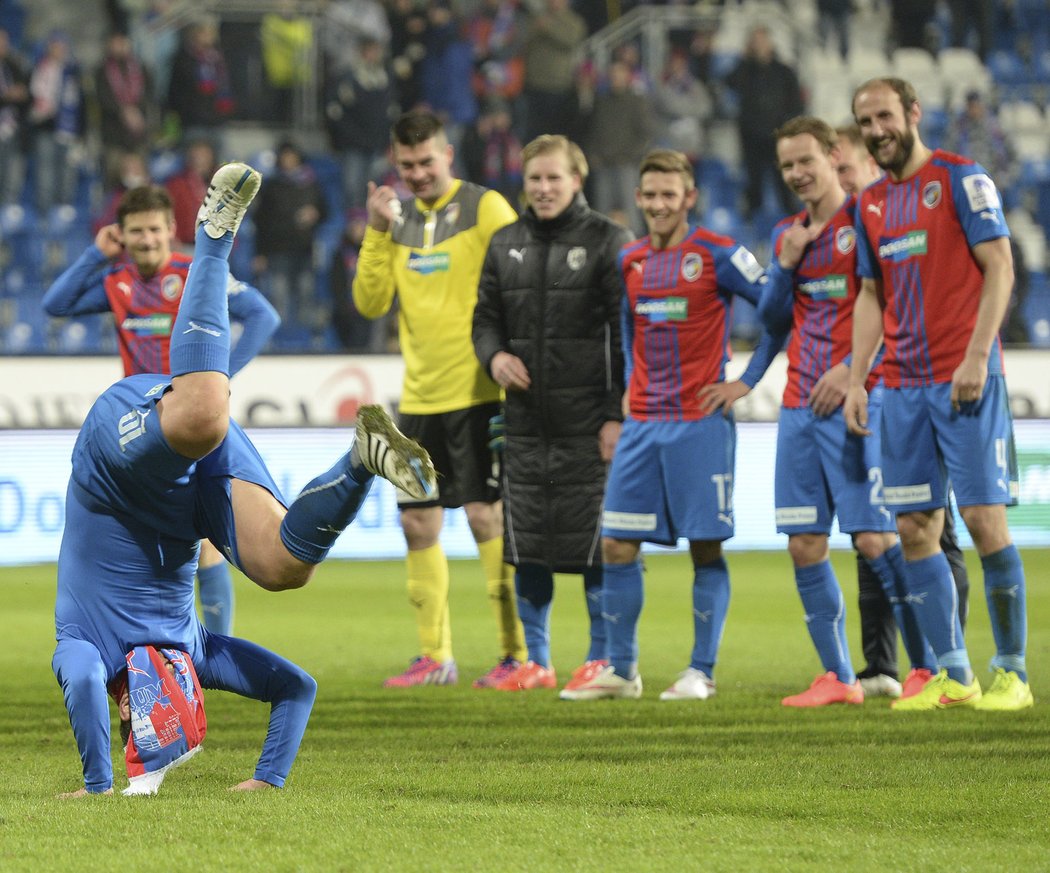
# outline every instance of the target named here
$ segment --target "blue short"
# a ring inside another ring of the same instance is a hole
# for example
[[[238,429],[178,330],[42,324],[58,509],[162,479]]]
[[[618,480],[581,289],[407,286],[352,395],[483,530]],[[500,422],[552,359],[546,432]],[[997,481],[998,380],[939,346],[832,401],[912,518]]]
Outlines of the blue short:
[[[878,424],[881,417],[881,389],[876,389],[869,400],[869,425],[875,433],[869,438],[848,434],[841,409],[826,417],[815,416],[810,408],[781,408],[778,426],[775,499],[777,531],[791,535],[807,533],[830,534],[833,517],[837,516],[840,531],[849,534],[868,531],[890,532],[895,530],[895,518],[884,506]]]
[[[602,534],[612,538],[674,545],[682,537],[692,541],[723,541],[733,536],[734,526],[732,497],[736,441],[735,423],[732,417],[716,414],[697,421],[641,421],[629,419],[625,422],[612,462],[606,492]]]
[[[946,505],[949,485],[954,492],[959,506],[1006,504],[1016,505],[1019,488],[1015,444],[1005,378],[1001,375],[989,375],[980,402],[964,404],[958,413],[950,403],[951,384],[943,384],[919,387],[886,389],[881,430],[884,478],[884,495],[888,508],[897,513],[941,508]]]
[[[231,421],[226,440],[213,452],[196,463],[175,453],[161,432],[155,406],[171,383],[167,376],[146,375],[126,378],[105,391],[91,408],[74,448],[73,471],[66,502],[66,521],[58,563],[58,587],[55,616],[58,639],[82,639],[98,647],[108,671],[119,670],[125,653],[138,644],[169,645],[187,652],[196,663],[203,649],[202,629],[195,615],[193,580],[199,539],[208,537],[232,563],[240,567],[230,489],[231,477],[261,485],[283,503],[280,492],[255,449],[242,430]]]

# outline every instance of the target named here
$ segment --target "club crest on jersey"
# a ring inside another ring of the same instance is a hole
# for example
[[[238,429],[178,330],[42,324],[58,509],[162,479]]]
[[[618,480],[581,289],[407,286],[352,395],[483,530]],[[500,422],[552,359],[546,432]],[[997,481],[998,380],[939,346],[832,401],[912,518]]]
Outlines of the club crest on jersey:
[[[161,293],[164,298],[169,301],[173,301],[179,298],[182,290],[182,279],[177,275],[172,274],[164,277],[161,284]]]
[[[450,225],[455,225],[460,216],[460,204],[457,202],[453,202],[446,207],[443,220]]]
[[[854,227],[848,226],[837,229],[836,235],[836,247],[839,252],[844,255],[849,254],[855,248],[856,240],[856,233]]]
[[[702,257],[699,253],[693,252],[689,252],[683,259],[681,269],[681,274],[683,279],[688,282],[694,282],[701,276],[703,269],[703,262]]]
[[[585,247],[574,247],[567,253],[567,264],[569,268],[574,271],[580,270],[586,262],[587,254]]]
[[[942,185],[940,181],[931,181],[923,188],[922,195],[922,201],[924,206],[929,209],[933,209],[941,202],[942,196]]]

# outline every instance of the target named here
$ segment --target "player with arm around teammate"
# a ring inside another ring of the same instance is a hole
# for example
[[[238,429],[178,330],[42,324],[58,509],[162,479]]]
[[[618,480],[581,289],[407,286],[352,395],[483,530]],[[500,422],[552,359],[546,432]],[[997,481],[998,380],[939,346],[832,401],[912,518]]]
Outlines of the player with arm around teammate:
[[[935,661],[905,598],[901,553],[892,517],[882,503],[879,441],[848,434],[841,408],[848,382],[852,307],[857,294],[855,200],[839,185],[837,136],[826,122],[811,116],[797,116],[775,131],[777,161],[784,182],[801,200],[805,209],[780,221],[773,230],[768,280],[758,309],[766,328],[779,332],[793,330],[788,347],[788,381],[779,415],[775,491],[777,530],[786,535],[807,628],[824,669],[807,690],[783,699],[784,706],[801,707],[864,703],[864,691],[853,669],[845,633],[845,601],[830,561],[828,541],[833,517],[878,578],[895,606],[913,669],[932,670]],[[869,379],[872,417],[878,415],[881,393],[877,366]]]
[[[682,537],[688,539],[693,568],[694,649],[688,666],[661,696],[661,700],[706,699],[715,692],[714,668],[729,601],[729,576],[721,543],[733,535],[733,481],[735,461],[735,425],[730,406],[753,388],[777,352],[783,339],[764,333],[746,371],[739,381],[725,382],[731,302],[736,294],[757,305],[765,272],[744,245],[689,223],[697,196],[691,164],[683,154],[663,149],[650,152],[641,162],[636,200],[648,226],[649,235],[621,249],[619,269],[625,285],[623,320],[627,415],[609,474],[602,527],[603,603],[611,663],[594,674],[571,680],[559,694],[563,699],[640,698],[643,684],[638,671],[637,627],[644,597],[640,549],[642,541],[673,545]]]
[[[191,257],[172,250],[176,230],[172,201],[165,188],[149,185],[130,189],[119,201],[116,223],[99,229],[94,242],[53,282],[41,302],[46,313],[59,317],[112,312],[125,376],[141,373],[168,373],[170,334],[187,281]],[[243,328],[231,353],[230,374],[234,375],[263,348],[280,324],[278,313],[258,290],[230,277],[228,288],[230,318]],[[202,618],[207,629],[228,635],[232,627],[234,595],[231,576],[225,559],[204,540],[198,572]]]
[[[83,766],[84,786],[67,797],[113,792],[107,688],[128,666],[127,654],[142,646],[164,648],[191,662],[203,688],[227,690],[271,704],[269,728],[254,775],[233,788],[251,790],[282,786],[297,753],[315,697],[316,683],[303,669],[253,643],[206,630],[193,611],[193,579],[199,539],[207,538],[254,582],[267,590],[280,591],[304,586],[339,534],[353,519],[377,472],[422,497],[435,480],[426,453],[400,435],[377,406],[362,412],[352,448],[287,506],[257,451],[229,414],[230,326],[228,308],[228,255],[243,214],[259,186],[259,174],[242,163],[219,168],[200,213],[195,258],[172,330],[170,375],[146,373],[124,378],[105,391],[91,407],[74,448],[59,564],[55,614],[57,643],[52,666],[61,688]]]
[[[1033,705],[1025,663],[1027,624],[1024,569],[1007,524],[1006,506],[1016,502],[1018,487],[1012,425],[998,333],[1013,285],[1013,267],[1008,231],[996,187],[983,168],[962,156],[926,147],[918,131],[922,111],[912,84],[889,77],[869,80],[856,89],[852,108],[868,149],[886,175],[861,193],[857,215],[858,271],[863,280],[855,308],[850,383],[844,409],[847,424],[854,433],[869,434],[865,383],[870,356],[884,337],[883,373],[886,387],[882,419],[884,490],[887,505],[895,512],[904,555],[908,595],[937,658],[939,671],[917,695],[893,703],[897,711],[969,707],[1010,712]],[[993,682],[985,695],[972,670],[957,611],[956,590],[939,542],[949,481],[981,561],[996,653],[992,660]]]

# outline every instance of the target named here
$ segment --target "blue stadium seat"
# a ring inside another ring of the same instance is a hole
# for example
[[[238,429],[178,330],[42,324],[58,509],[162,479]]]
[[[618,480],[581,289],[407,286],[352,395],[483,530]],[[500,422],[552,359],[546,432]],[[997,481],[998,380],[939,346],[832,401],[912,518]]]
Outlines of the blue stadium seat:
[[[173,175],[182,169],[183,163],[181,155],[176,150],[164,149],[153,152],[148,158],[148,167],[151,180],[155,183],[162,184]]]
[[[1040,272],[1032,271],[1030,275],[1030,287],[1028,295],[1023,305],[1023,311],[1028,333],[1029,341],[1032,345],[1042,348],[1050,348],[1050,289],[1046,275]]]

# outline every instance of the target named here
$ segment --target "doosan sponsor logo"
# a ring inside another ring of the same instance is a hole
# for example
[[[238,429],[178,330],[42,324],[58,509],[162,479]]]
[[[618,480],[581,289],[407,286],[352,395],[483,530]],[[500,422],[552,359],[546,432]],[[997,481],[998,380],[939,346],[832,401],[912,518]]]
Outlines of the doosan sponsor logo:
[[[641,300],[636,306],[635,310],[638,315],[648,316],[651,321],[677,320],[683,320],[687,317],[688,305],[686,298],[676,297],[669,297],[664,299],[654,300]]]
[[[133,332],[140,335],[168,335],[171,331],[172,319],[170,315],[162,314],[155,314],[150,316],[136,317],[129,316],[122,321],[121,328],[126,331]]]
[[[409,257],[407,264],[408,269],[425,275],[437,272],[447,272],[450,264],[449,252],[440,252],[439,253],[425,254],[412,253]]]
[[[880,243],[878,253],[880,259],[901,261],[917,255],[924,255],[927,251],[927,234],[925,230],[917,230],[909,233],[902,237]]]
[[[831,298],[838,299],[847,297],[848,284],[846,275],[834,274],[818,279],[801,281],[798,286],[801,292],[815,298]]]

